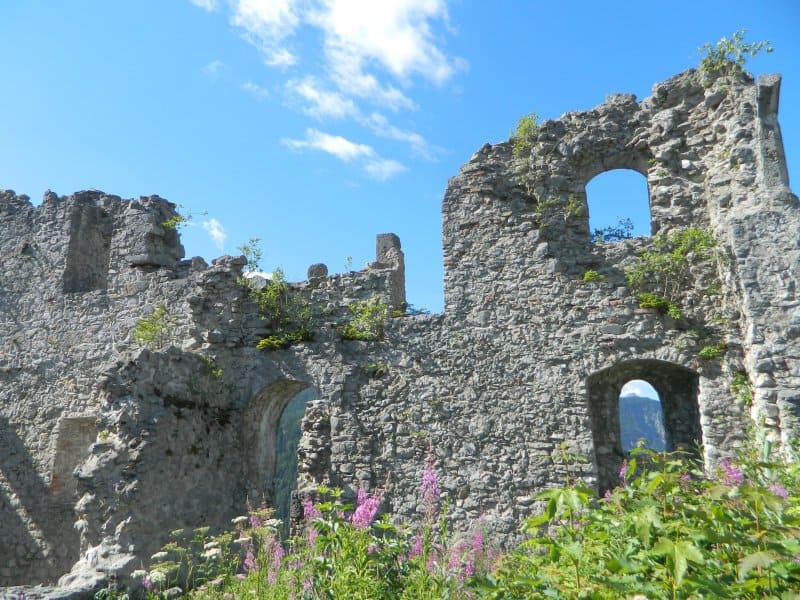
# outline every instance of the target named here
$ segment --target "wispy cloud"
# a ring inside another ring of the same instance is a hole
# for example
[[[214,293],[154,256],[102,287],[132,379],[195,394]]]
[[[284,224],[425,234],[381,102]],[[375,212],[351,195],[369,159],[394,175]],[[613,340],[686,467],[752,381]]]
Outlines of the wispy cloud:
[[[233,0],[233,14],[231,18],[232,24],[243,29],[245,39],[256,47],[262,52],[266,65],[285,68],[298,62],[296,56],[284,45],[284,41],[293,34],[300,21],[298,6],[298,0]]]
[[[259,101],[264,100],[269,97],[269,93],[266,89],[261,86],[250,81],[247,81],[241,85],[241,89],[249,93],[253,96]]]
[[[218,8],[218,4],[217,0],[190,0],[191,3],[209,12],[213,12]]]
[[[362,124],[366,126],[377,136],[402,142],[408,143],[412,149],[412,151],[428,160],[435,160],[437,154],[441,152],[440,148],[431,146],[424,137],[415,132],[399,128],[389,123],[385,116],[379,113],[375,112],[362,120]]]
[[[307,77],[301,80],[291,80],[285,85],[290,93],[304,101],[302,109],[305,114],[320,119],[326,117],[340,118],[358,115],[358,110],[353,101],[334,91],[324,89],[315,77]]]
[[[221,71],[225,68],[225,64],[220,60],[213,60],[204,66],[201,70],[204,75],[212,78],[218,76]]]
[[[364,172],[369,176],[380,181],[384,181],[407,170],[405,166],[396,160],[380,158],[371,146],[353,142],[341,136],[328,134],[311,128],[306,130],[305,139],[295,139],[287,138],[282,140],[283,144],[295,150],[303,150],[307,149],[325,152],[345,162],[351,162],[358,159]]]
[[[306,130],[306,138],[301,140],[288,138],[283,139],[282,143],[290,148],[298,150],[303,149],[312,149],[322,151],[332,155],[344,161],[350,161],[359,157],[369,157],[375,155],[374,151],[370,146],[363,144],[355,143],[341,136],[328,134],[312,128]]]
[[[396,160],[387,159],[368,160],[364,166],[365,172],[372,177],[381,181],[385,181],[398,174],[407,171],[407,168]]]
[[[221,223],[216,218],[212,218],[202,222],[202,227],[209,235],[217,247],[221,252],[224,248],[224,245],[227,235]]]

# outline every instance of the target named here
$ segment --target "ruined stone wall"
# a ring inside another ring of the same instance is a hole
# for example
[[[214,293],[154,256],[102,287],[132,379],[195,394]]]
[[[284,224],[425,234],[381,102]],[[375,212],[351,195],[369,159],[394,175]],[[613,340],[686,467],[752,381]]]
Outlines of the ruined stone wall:
[[[314,307],[314,339],[281,351],[259,352],[254,345],[274,330],[240,283],[244,259],[224,256],[209,267],[201,258],[183,262],[178,235],[163,225],[175,208],[157,197],[128,202],[93,191],[62,199],[50,194],[39,208],[8,192],[0,202],[0,586],[55,581],[60,575],[62,589],[90,589],[111,572],[124,575],[164,542],[166,531],[184,526],[225,527],[249,500],[273,499],[277,421],[293,394],[312,387],[318,399],[307,404],[298,454],[300,493],[327,482],[353,496],[359,487],[384,490],[384,508],[408,520],[419,516],[418,489],[426,453],[432,450],[454,526],[462,528],[480,522],[501,540],[513,541],[520,519],[532,511],[534,493],[565,478],[563,448],[586,459],[572,468],[599,489],[614,485],[622,455],[617,401],[624,382],[644,378],[660,392],[669,446],[691,450],[699,443],[709,464],[734,451],[754,419],[785,447],[796,443],[800,400],[800,310],[796,293],[800,255],[800,208],[788,185],[777,117],[779,78],[703,81],[691,70],[654,87],[653,95],[641,102],[622,94],[593,109],[544,122],[527,155],[514,158],[510,142],[481,148],[449,183],[443,202],[445,313],[388,319],[385,338],[374,342],[342,340],[338,327],[348,321],[348,304],[377,295],[398,310],[405,301],[403,255],[396,235],[378,235],[375,261],[362,271],[329,276],[323,264],[310,267],[308,280],[292,287]],[[653,232],[667,233],[691,226],[711,230],[719,243],[718,259],[696,263],[680,295],[681,318],[642,308],[626,284],[624,271],[654,240],[646,238],[591,244],[585,186],[595,175],[616,168],[634,169],[648,181]],[[173,325],[162,348],[143,349],[132,338],[133,327],[162,303]],[[746,373],[755,390],[753,406],[746,406],[728,388],[737,373]],[[723,357],[706,361],[697,354],[708,343],[724,349]],[[582,281],[589,268],[605,277],[595,284]]]

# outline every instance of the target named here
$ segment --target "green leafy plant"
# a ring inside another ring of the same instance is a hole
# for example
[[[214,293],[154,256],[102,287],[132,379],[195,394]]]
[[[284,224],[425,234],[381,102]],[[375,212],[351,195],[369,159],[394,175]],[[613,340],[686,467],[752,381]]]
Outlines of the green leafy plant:
[[[186,224],[186,217],[180,214],[175,214],[161,223],[161,226],[165,229],[175,231]]]
[[[743,73],[743,68],[747,61],[762,51],[770,53],[774,50],[769,41],[762,41],[750,43],[744,40],[746,29],[741,29],[733,34],[730,38],[724,37],[713,45],[706,43],[697,50],[703,55],[700,65],[700,71],[706,81],[710,80],[721,75],[730,75],[734,76]]]
[[[530,154],[538,134],[540,121],[539,116],[532,112],[527,115],[522,116],[518,121],[515,128],[511,134],[512,148],[512,153],[515,158],[522,158]]]
[[[706,360],[713,360],[721,357],[725,353],[727,349],[727,345],[720,343],[721,344],[703,346],[698,353],[698,356]]]
[[[199,355],[204,364],[204,370],[207,375],[217,380],[221,379],[223,375],[223,371],[217,364],[214,358],[210,356],[206,355]]]
[[[730,387],[732,393],[746,406],[751,406],[753,402],[753,395],[752,388],[746,373],[742,371],[736,373],[732,379]]]
[[[389,366],[386,362],[377,361],[368,364],[363,367],[364,372],[371,378],[377,379],[382,377],[389,372]]]
[[[654,249],[642,251],[625,271],[627,284],[643,308],[655,308],[678,319],[682,318],[680,303],[682,291],[693,284],[692,267],[716,257],[717,239],[709,232],[699,228],[685,228],[666,234],[658,234],[653,239]]]
[[[382,339],[384,332],[384,325],[391,312],[388,305],[381,302],[379,296],[375,295],[366,301],[355,301],[348,306],[351,316],[348,323],[339,327],[342,338],[349,340],[374,341]]]
[[[310,306],[302,296],[293,290],[285,280],[282,270],[278,268],[273,271],[271,278],[262,289],[258,289],[250,279],[240,279],[239,283],[246,288],[251,298],[257,303],[260,315],[269,322],[275,332],[260,340],[256,347],[260,350],[273,350],[284,349],[296,343],[312,340],[314,322]]]
[[[163,303],[160,303],[150,315],[139,320],[134,327],[133,332],[133,338],[135,342],[141,346],[146,347],[152,350],[159,350],[163,348],[165,344],[171,341],[173,331],[175,324],[174,318],[170,315]]]
[[[565,216],[580,217],[586,215],[587,212],[585,204],[577,195],[570,194],[565,205]]]
[[[245,269],[248,271],[255,272],[260,271],[260,262],[263,257],[263,252],[260,245],[261,240],[257,237],[253,237],[237,249],[245,256],[247,262]]]
[[[588,269],[583,275],[582,279],[584,283],[601,283],[605,280],[605,276],[593,269]]]

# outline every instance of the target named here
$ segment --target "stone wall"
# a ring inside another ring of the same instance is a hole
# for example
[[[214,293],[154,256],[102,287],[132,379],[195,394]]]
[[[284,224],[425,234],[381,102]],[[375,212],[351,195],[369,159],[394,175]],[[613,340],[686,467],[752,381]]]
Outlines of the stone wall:
[[[384,339],[373,342],[343,340],[337,328],[348,320],[350,303],[375,296],[399,310],[405,303],[403,255],[396,235],[378,235],[375,261],[361,271],[329,276],[324,265],[311,265],[308,281],[291,286],[314,309],[314,339],[280,351],[258,352],[256,342],[274,331],[240,281],[244,259],[184,260],[178,234],[165,225],[175,206],[157,197],[124,200],[93,191],[62,198],[50,193],[38,207],[8,191],[0,201],[0,586],[61,582],[56,592],[41,590],[30,594],[87,593],[112,572],[122,577],[162,544],[169,529],[206,524],[220,530],[252,500],[272,499],[277,424],[283,409],[296,392],[313,387],[318,400],[308,402],[299,447],[299,493],[325,482],[354,495],[357,488],[384,489],[384,509],[410,520],[419,516],[418,487],[427,452],[433,451],[454,526],[463,528],[478,519],[501,540],[513,541],[520,519],[534,510],[532,495],[566,477],[562,449],[586,458],[572,468],[600,490],[613,485],[622,457],[617,399],[624,382],[644,378],[660,392],[669,446],[693,450],[698,442],[709,465],[734,451],[753,419],[786,448],[797,441],[800,402],[800,305],[797,298],[800,210],[788,184],[777,116],[779,77],[704,83],[690,70],[654,87],[653,95],[641,102],[622,94],[593,109],[543,123],[528,155],[514,158],[511,143],[483,146],[449,183],[443,202],[445,313],[390,318]],[[590,240],[585,185],[597,174],[616,168],[634,169],[648,181],[653,232],[669,233],[690,226],[710,230],[719,242],[718,260],[695,264],[679,299],[684,315],[678,319],[638,306],[623,273],[652,238],[593,244]],[[159,347],[141,348],[131,336],[136,324],[163,304],[171,329]],[[730,393],[730,383],[744,372],[755,389],[752,407]],[[706,361],[697,355],[704,344],[725,349],[722,358]],[[589,268],[603,275],[602,281],[585,283],[582,276]]]

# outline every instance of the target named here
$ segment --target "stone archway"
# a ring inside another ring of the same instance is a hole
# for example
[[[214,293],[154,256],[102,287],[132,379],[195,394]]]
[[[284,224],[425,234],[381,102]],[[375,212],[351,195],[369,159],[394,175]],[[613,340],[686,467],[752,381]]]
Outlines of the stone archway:
[[[702,443],[702,435],[697,397],[698,391],[698,375],[688,369],[665,361],[642,359],[622,362],[594,373],[588,377],[587,384],[599,488],[602,492],[617,485],[619,469],[625,455],[622,447],[619,416],[619,396],[624,383],[634,379],[643,379],[650,383],[659,395],[663,412],[666,447],[668,451],[683,450],[696,454],[698,445]]]
[[[248,499],[252,504],[257,505],[264,501],[279,512],[288,512],[288,502],[291,490],[281,490],[281,494],[276,494],[275,484],[278,459],[285,453],[279,453],[279,447],[295,449],[293,458],[296,463],[296,449],[299,438],[299,424],[307,401],[316,395],[316,391],[306,383],[292,380],[280,380],[264,387],[253,399],[243,413],[242,442],[245,487]],[[286,472],[294,472],[296,477],[296,466],[285,465],[280,469],[283,476],[282,485],[286,485]],[[288,406],[292,407],[291,423],[287,424],[287,418],[282,419]],[[276,505],[277,500],[287,505],[282,507]],[[297,436],[297,440],[290,439],[293,435]]]

